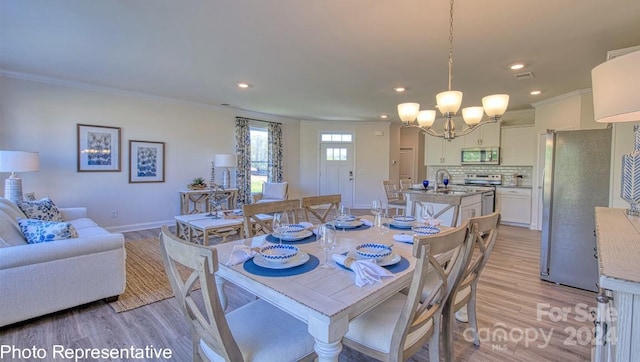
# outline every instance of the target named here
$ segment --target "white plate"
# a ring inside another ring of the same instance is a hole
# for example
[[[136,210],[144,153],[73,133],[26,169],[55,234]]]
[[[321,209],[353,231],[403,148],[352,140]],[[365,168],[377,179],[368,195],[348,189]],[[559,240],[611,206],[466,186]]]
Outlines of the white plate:
[[[344,223],[340,223],[336,224],[335,221],[332,221],[332,223],[336,228],[341,229],[346,229],[355,228],[360,226],[363,225],[363,222],[359,220],[352,220],[354,221]]]
[[[413,234],[403,233],[393,234],[393,239],[400,242],[412,244],[413,242]]]
[[[395,253],[393,253],[388,256],[376,262],[377,265],[382,266],[389,266],[398,263],[402,258],[401,256]],[[355,254],[355,258],[361,260],[367,260],[364,258],[360,258],[357,254],[353,253],[354,256]]]
[[[403,229],[411,229],[414,225],[416,223],[403,223],[399,224],[394,222],[390,222],[390,225],[396,228]]]
[[[311,230],[306,229],[294,234],[283,234],[282,236],[282,240],[285,241],[296,241],[304,239],[314,234]],[[272,236],[277,239],[281,238],[278,234],[272,233]]]
[[[301,251],[287,263],[283,263],[271,262],[264,259],[261,254],[257,254],[253,259],[254,263],[258,266],[271,269],[285,269],[295,267],[303,264],[307,262],[310,258],[308,254]]]

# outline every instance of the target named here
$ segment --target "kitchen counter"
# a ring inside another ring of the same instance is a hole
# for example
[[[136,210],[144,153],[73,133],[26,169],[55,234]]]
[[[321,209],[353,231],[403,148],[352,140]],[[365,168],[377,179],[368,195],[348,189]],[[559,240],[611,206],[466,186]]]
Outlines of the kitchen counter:
[[[500,185],[495,187],[505,188],[509,188],[524,189],[532,189],[532,185],[519,185],[515,186],[509,185]]]
[[[482,194],[493,191],[485,188],[450,186],[446,189],[442,188],[437,191],[430,189],[426,190],[422,189],[409,189],[400,191],[404,196],[407,201],[406,214],[411,215],[420,216],[419,212],[416,208],[421,209],[424,204],[432,204],[435,209],[435,218],[440,219],[446,226],[457,226],[463,221],[470,217],[480,216],[482,211]]]

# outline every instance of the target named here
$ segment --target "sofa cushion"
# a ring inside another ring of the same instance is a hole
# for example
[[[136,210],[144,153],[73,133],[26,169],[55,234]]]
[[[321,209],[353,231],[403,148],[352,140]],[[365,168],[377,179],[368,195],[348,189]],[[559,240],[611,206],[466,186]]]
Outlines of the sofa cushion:
[[[10,201],[10,200],[0,197],[0,210],[3,211],[8,214],[13,222],[15,222],[17,218],[24,218],[26,217],[23,212],[19,209],[17,205]]]
[[[280,183],[263,183],[263,199],[285,200],[287,194],[288,184],[289,183],[285,182]]]
[[[59,210],[50,198],[46,197],[36,201],[18,201],[17,204],[20,209],[24,212],[25,216],[29,219],[34,219],[50,221],[63,221],[62,216]]]
[[[63,222],[49,221],[34,219],[18,219],[19,226],[27,242],[31,244],[74,238],[78,238],[78,231],[69,223]]]
[[[25,245],[27,244],[23,235],[19,227],[16,219],[11,216],[4,210],[0,209],[0,236],[6,245],[11,246]]]

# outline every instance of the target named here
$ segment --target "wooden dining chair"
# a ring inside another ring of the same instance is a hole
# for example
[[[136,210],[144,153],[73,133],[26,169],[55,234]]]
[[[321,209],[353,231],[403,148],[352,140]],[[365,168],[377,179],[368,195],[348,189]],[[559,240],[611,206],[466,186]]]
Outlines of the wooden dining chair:
[[[476,302],[476,294],[478,281],[481,273],[488,260],[495,243],[497,236],[501,217],[498,211],[488,215],[469,219],[468,222],[475,227],[475,232],[472,236],[474,243],[470,261],[462,274],[461,281],[454,292],[452,292],[443,313],[443,330],[453,330],[454,326],[455,312],[462,309],[466,304],[466,310],[468,317],[469,326],[473,333],[475,346],[480,346],[477,323]],[[450,341],[448,350],[445,349],[445,356],[451,357],[448,360],[453,360],[453,343]]]
[[[401,190],[407,190],[411,188],[412,186],[412,180],[410,179],[400,179],[399,182],[399,186]]]
[[[243,205],[243,213],[244,221],[245,237],[252,237],[258,233],[268,234],[272,232],[271,219],[260,218],[258,215],[271,214],[279,212],[285,212],[288,214],[290,223],[298,223],[298,212],[300,208],[300,202],[299,198],[294,200],[275,201],[266,203],[246,204]]]
[[[325,223],[327,218],[333,209],[337,216],[339,205],[341,201],[341,197],[340,193],[335,195],[327,195],[303,197],[301,200],[301,206],[303,210],[305,221],[310,222],[317,221],[315,220],[312,221],[309,214],[316,218],[319,223]]]
[[[413,236],[413,255],[416,261],[411,284],[407,293],[397,293],[385,301],[354,319],[350,322],[348,331],[343,340],[344,344],[369,356],[382,361],[404,361],[421,349],[425,343],[429,342],[429,361],[439,362],[439,342],[442,311],[448,296],[460,281],[461,274],[465,267],[472,249],[473,239],[467,236],[476,230],[470,230],[469,224],[466,222],[459,227],[433,236]],[[445,267],[435,256],[450,252],[454,254]],[[424,291],[428,278],[431,282],[428,293]]]
[[[384,180],[382,181],[387,201],[387,213],[389,212],[389,208],[395,208],[395,213],[397,216],[400,212],[400,210],[405,211],[407,202],[406,201],[403,194],[399,192],[400,188],[397,180]]]
[[[261,299],[253,301],[226,314],[221,304],[214,275],[218,269],[217,249],[186,242],[170,233],[167,226],[163,226],[160,235],[160,243],[165,269],[177,302],[191,328],[194,360],[217,361],[285,361],[310,360],[315,358],[314,339],[309,335],[307,325]],[[193,290],[196,284],[201,288],[202,302],[199,297],[194,298],[193,294],[201,294]],[[188,270],[188,277],[182,277],[178,266],[183,270]]]

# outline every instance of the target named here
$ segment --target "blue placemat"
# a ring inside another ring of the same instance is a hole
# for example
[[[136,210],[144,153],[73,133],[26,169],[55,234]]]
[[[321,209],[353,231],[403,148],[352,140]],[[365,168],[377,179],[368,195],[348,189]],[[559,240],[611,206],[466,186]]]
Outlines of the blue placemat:
[[[246,261],[243,266],[246,271],[255,275],[271,277],[281,277],[292,276],[302,274],[310,271],[316,268],[320,263],[318,258],[310,254],[309,255],[309,260],[305,263],[301,265],[295,267],[284,269],[272,269],[261,267],[255,264],[252,259]]]
[[[297,244],[303,244],[310,243],[316,241],[316,235],[312,233],[312,235],[300,240],[292,241],[282,240],[282,244],[294,245]],[[276,237],[275,237],[271,234],[270,234],[266,236],[266,240],[273,243],[280,243],[280,239]]]
[[[354,231],[365,230],[370,228],[371,227],[365,224],[363,224],[353,228],[343,228],[336,226],[335,227],[336,230],[343,231]]]

